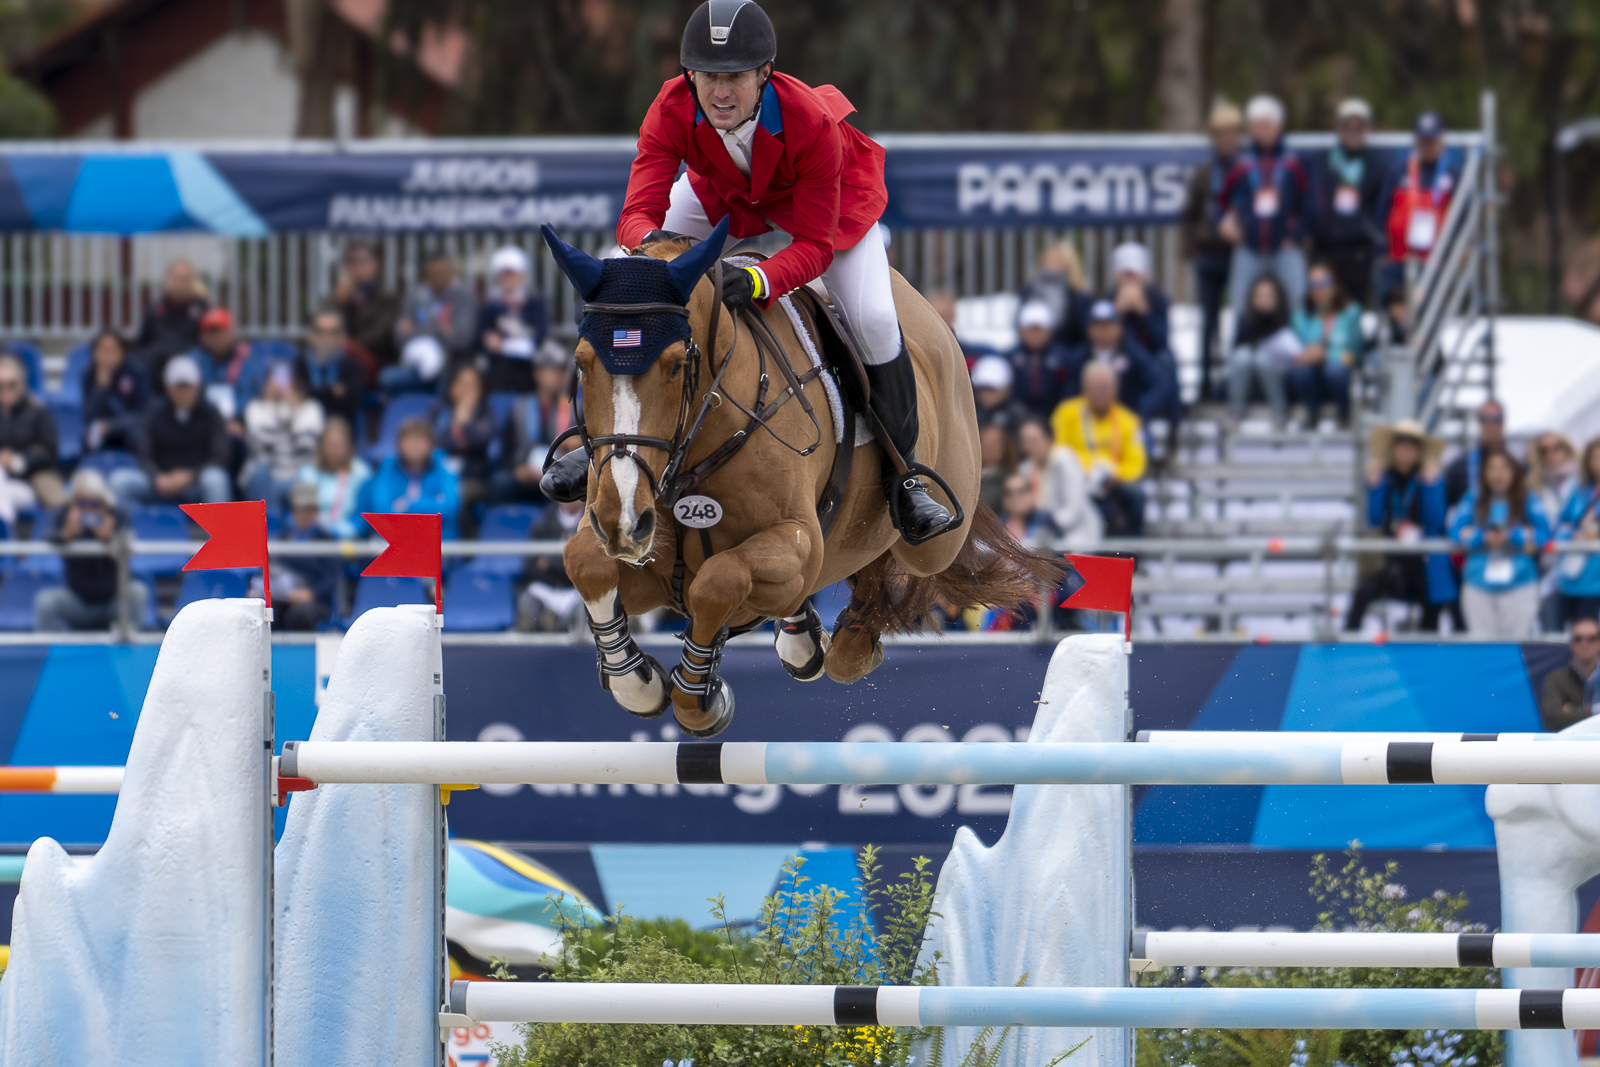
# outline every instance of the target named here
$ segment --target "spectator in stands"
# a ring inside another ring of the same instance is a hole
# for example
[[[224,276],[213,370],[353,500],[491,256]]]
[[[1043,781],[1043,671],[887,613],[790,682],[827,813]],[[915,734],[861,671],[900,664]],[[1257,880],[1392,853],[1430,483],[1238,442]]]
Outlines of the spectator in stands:
[[[981,503],[998,513],[1002,504],[1004,480],[1017,469],[1020,459],[1010,419],[1000,417],[980,425],[980,477],[979,496]]]
[[[116,560],[110,555],[70,555],[62,558],[65,586],[42,589],[34,597],[35,629],[46,632],[108,628],[117,617],[118,571]],[[78,471],[72,479],[70,497],[53,513],[49,539],[63,545],[75,543],[109,544],[126,522],[126,517],[115,505],[115,498],[98,471],[86,469]],[[149,591],[142,581],[130,580],[120,590],[127,603],[127,617],[136,628],[148,608]]]
[[[1330,265],[1318,263],[1312,267],[1307,278],[1307,294],[1304,306],[1296,310],[1293,319],[1293,328],[1302,346],[1288,373],[1289,384],[1296,398],[1306,406],[1306,429],[1316,429],[1322,405],[1332,402],[1340,427],[1348,426],[1352,369],[1365,347],[1361,324],[1362,307],[1346,295]]]
[[[1306,173],[1298,157],[1286,149],[1283,142],[1284,110],[1277,98],[1260,94],[1249,101],[1246,112],[1251,144],[1227,175],[1218,202],[1224,213],[1217,231],[1235,245],[1230,266],[1230,302],[1236,317],[1243,315],[1251,286],[1262,274],[1274,274],[1285,288],[1291,306],[1298,306],[1304,297],[1305,259],[1299,244],[1305,234],[1309,191]]]
[[[102,331],[89,343],[90,364],[84,371],[81,389],[85,430],[83,445],[86,451],[106,449],[137,450],[142,413],[149,400],[150,384],[142,366],[129,358],[122,338],[113,331]]]
[[[133,348],[151,381],[160,381],[167,359],[194,348],[199,341],[200,321],[209,306],[191,263],[186,259],[178,258],[169,262],[163,276],[161,296],[146,309]]]
[[[1169,401],[1176,393],[1176,383],[1168,381],[1165,371],[1155,358],[1125,331],[1122,318],[1109,300],[1098,300],[1089,309],[1086,343],[1070,354],[1069,373],[1065,396],[1076,396],[1081,390],[1081,377],[1088,364],[1101,363],[1111,366],[1120,384],[1120,403],[1144,418],[1165,416]]]
[[[271,369],[259,397],[251,401],[243,413],[249,459],[245,471],[246,497],[265,501],[269,515],[282,515],[286,494],[304,466],[313,461],[326,419],[321,404],[307,396],[305,383],[298,377],[292,364],[280,360]]]
[[[1556,521],[1564,514],[1569,500],[1584,482],[1580,472],[1576,449],[1570,439],[1557,431],[1545,431],[1528,444],[1525,466],[1529,491],[1538,495],[1547,516]]]
[[[1581,542],[1591,545],[1600,540],[1600,438],[1595,438],[1585,446],[1579,470],[1579,483],[1562,504],[1555,535],[1557,540],[1564,542]],[[1575,619],[1600,617],[1600,554],[1566,553],[1559,557],[1557,564],[1557,588],[1560,598],[1560,623],[1565,624]]]
[[[313,313],[307,334],[307,338],[297,363],[298,372],[311,397],[321,405],[326,416],[340,418],[353,427],[367,381],[366,369],[352,351],[340,312],[332,306],[326,306]]]
[[[475,365],[468,363],[457,367],[448,387],[445,402],[440,405],[434,420],[433,431],[440,448],[459,479],[459,491],[461,506],[461,528],[464,536],[470,539],[476,536],[477,525],[472,510],[489,496],[493,462],[490,454],[499,443],[499,430],[494,414],[488,406],[481,373]]]
[[[1004,479],[1001,505],[996,514],[1019,543],[1036,550],[1051,551],[1062,538],[1049,512],[1039,507],[1035,491],[1028,475],[1019,470],[1008,475]]]
[[[1483,452],[1478,481],[1455,511],[1450,535],[1467,549],[1461,604],[1469,632],[1475,636],[1518,640],[1530,634],[1538,613],[1539,601],[1535,556],[1549,537],[1549,526],[1538,497],[1526,491],[1522,467],[1500,446]]]
[[[1369,526],[1403,545],[1446,536],[1447,513],[1440,464],[1444,442],[1426,433],[1418,422],[1406,420],[1391,426],[1377,426],[1370,434],[1367,467]],[[1436,633],[1441,609],[1457,599],[1455,576],[1447,554],[1418,555],[1397,553],[1384,556],[1377,570],[1358,581],[1346,619],[1345,630],[1360,631],[1367,610],[1375,600],[1390,599],[1417,605],[1421,608],[1420,630]]]
[[[985,355],[997,354],[991,346],[964,340],[956,333],[957,317],[957,300],[954,293],[942,289],[931,292],[927,299],[956,337],[967,363],[969,372],[978,359]]]
[[[366,462],[355,454],[351,425],[338,415],[328,417],[317,446],[315,460],[300,469],[298,483],[312,485],[317,489],[318,526],[333,537],[347,539],[358,537],[365,527],[359,516],[361,493],[372,472]]]
[[[427,420],[414,417],[401,425],[396,442],[396,454],[384,460],[377,472],[366,482],[361,495],[360,511],[418,514],[440,514],[442,521],[442,537],[453,540],[459,537],[460,494],[458,477],[446,467],[444,452],[435,450],[433,430]]]
[[[202,372],[191,356],[179,355],[168,361],[163,374],[166,395],[154,399],[146,410],[141,435],[141,467],[120,469],[111,474],[111,487],[125,508],[138,503],[224,502],[233,499],[227,470],[230,448],[226,422],[221,413],[202,396]]]
[[[1049,513],[1058,535],[1057,546],[1069,550],[1092,546],[1100,540],[1102,523],[1099,512],[1090,501],[1084,469],[1076,454],[1066,447],[1056,445],[1048,426],[1041,419],[1030,419],[1022,425],[1019,434],[1020,451],[1023,457],[1019,472],[1027,478],[1037,506]]]
[[[1220,309],[1227,289],[1233,245],[1217,230],[1224,211],[1219,200],[1226,177],[1236,163],[1243,139],[1243,117],[1236,106],[1222,101],[1212,107],[1208,122],[1212,147],[1212,159],[1191,171],[1185,204],[1179,219],[1182,254],[1194,267],[1196,292],[1202,315],[1200,347],[1200,400],[1218,399],[1222,390],[1222,360],[1217,360],[1219,374],[1212,375],[1213,355],[1220,343]]]
[[[1145,494],[1141,484],[1147,465],[1141,422],[1135,413],[1116,401],[1118,386],[1115,371],[1109,363],[1094,361],[1084,368],[1082,378],[1083,395],[1063,402],[1051,418],[1055,440],[1075,453],[1087,476],[1090,494],[1101,516],[1105,535],[1111,537],[1143,535]]]
[[[1592,616],[1583,616],[1573,622],[1569,637],[1570,660],[1547,675],[1541,685],[1540,712],[1542,727],[1546,732],[1557,732],[1596,714],[1595,698],[1590,689],[1600,667],[1600,623]]]
[[[1027,416],[1027,410],[1012,397],[1014,376],[1011,363],[1003,356],[987,356],[978,360],[971,372],[977,415],[980,426],[999,420],[1007,432],[1012,432]]]
[[[59,469],[57,428],[49,410],[28,391],[27,370],[21,359],[11,353],[0,353],[0,519],[8,525],[14,523],[18,511],[32,508],[36,503],[47,508],[59,507],[67,500]]]
[[[532,355],[546,339],[547,313],[544,298],[527,287],[528,259],[520,248],[508,245],[496,250],[489,263],[495,292],[479,311],[476,333],[478,344],[483,354],[486,386],[490,392],[511,391],[526,393],[533,390]]]
[[[1445,145],[1445,125],[1437,112],[1427,111],[1418,116],[1414,129],[1414,147],[1392,180],[1385,216],[1390,264],[1386,265],[1384,280],[1387,286],[1402,283],[1404,276],[1404,262],[1426,260],[1441,234],[1451,198],[1459,182],[1464,164],[1462,154]]]
[[[399,310],[399,299],[383,287],[381,258],[375,245],[365,240],[352,240],[345,245],[342,257],[342,269],[333,291],[334,304],[341,315],[346,335],[366,352],[382,367],[395,361],[394,329]]]
[[[1405,345],[1407,337],[1407,318],[1409,313],[1408,300],[1403,283],[1384,289],[1382,296],[1382,315],[1376,340],[1378,344]]]
[[[454,360],[469,354],[477,315],[476,298],[470,287],[457,280],[454,262],[448,252],[438,248],[424,259],[421,279],[408,290],[395,325],[394,344],[401,349],[415,336],[432,336]]]
[[[200,320],[198,343],[188,352],[201,369],[206,384],[225,382],[236,385],[250,359],[250,347],[240,340],[232,314],[227,308],[215,307],[206,311]]]
[[[1058,343],[1069,350],[1083,344],[1086,338],[1088,308],[1093,302],[1078,253],[1070,241],[1064,240],[1048,246],[1039,253],[1036,275],[1021,288],[1019,307],[1036,300],[1043,301],[1050,309]]]
[[[295,631],[313,631],[332,616],[337,595],[341,560],[336,556],[316,557],[273,557],[270,562],[275,628]],[[320,501],[317,485],[299,481],[288,492],[290,510],[282,537],[289,542],[313,542],[330,540],[329,534],[320,524]],[[263,597],[261,578],[258,570],[252,578],[248,596]]]
[[[1041,300],[1034,300],[1023,305],[1017,316],[1019,345],[1007,355],[1012,371],[1011,396],[1031,414],[1047,417],[1066,396],[1071,367],[1071,354],[1053,338],[1055,323],[1049,306]]]
[[[1125,242],[1112,249],[1111,261],[1112,280],[1108,297],[1122,318],[1125,331],[1149,353],[1156,355],[1169,350],[1169,300],[1166,294],[1151,281],[1151,258],[1148,248],[1137,242]]]
[[[1336,145],[1312,159],[1310,182],[1312,193],[1312,246],[1315,257],[1329,264],[1343,291],[1358,305],[1369,306],[1375,257],[1383,239],[1379,219],[1387,184],[1387,169],[1381,154],[1367,145],[1372,119],[1371,108],[1363,99],[1351,97],[1341,102],[1336,113]]]
[[[513,404],[505,429],[505,442],[501,449],[504,466],[491,475],[492,498],[497,504],[518,501],[539,502],[544,499],[537,486],[551,442],[572,425],[571,403],[567,388],[573,360],[572,354],[551,340],[534,352],[533,364],[535,390]]]
[[[1478,429],[1478,443],[1454,459],[1446,468],[1445,481],[1448,506],[1454,508],[1478,482],[1482,458],[1492,451],[1502,450],[1506,447],[1504,431],[1505,416],[1503,408],[1498,401],[1491,399],[1480,406],[1476,414]]]
[[[1266,275],[1256,280],[1250,289],[1248,305],[1235,330],[1234,347],[1228,358],[1229,419],[1235,429],[1242,422],[1254,383],[1259,383],[1268,401],[1274,428],[1280,430],[1286,425],[1288,409],[1286,386],[1288,373],[1304,347],[1291,325],[1291,313],[1283,287],[1274,275]]]
[[[519,597],[517,607],[517,629],[527,631],[562,631],[570,628],[579,616],[582,600],[565,573],[562,556],[528,556],[523,573],[529,583]],[[530,532],[530,540],[566,543],[575,532],[583,517],[585,503],[580,500],[546,508]]]

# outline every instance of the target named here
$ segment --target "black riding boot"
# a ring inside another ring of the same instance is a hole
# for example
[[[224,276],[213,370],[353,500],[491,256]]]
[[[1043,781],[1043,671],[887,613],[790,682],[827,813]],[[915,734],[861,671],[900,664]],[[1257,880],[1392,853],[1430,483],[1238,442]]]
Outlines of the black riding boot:
[[[915,373],[911,358],[903,342],[900,354],[890,363],[865,366],[871,393],[871,407],[886,428],[890,439],[907,463],[912,463],[919,430]],[[899,476],[885,456],[885,490],[889,505],[896,512],[897,526],[907,544],[916,545],[948,530],[943,529],[951,520],[951,514],[932,497],[917,476]]]
[[[586,498],[589,457],[585,449],[579,446],[558,459],[543,473],[539,483],[540,490],[549,499],[558,503],[576,502]]]

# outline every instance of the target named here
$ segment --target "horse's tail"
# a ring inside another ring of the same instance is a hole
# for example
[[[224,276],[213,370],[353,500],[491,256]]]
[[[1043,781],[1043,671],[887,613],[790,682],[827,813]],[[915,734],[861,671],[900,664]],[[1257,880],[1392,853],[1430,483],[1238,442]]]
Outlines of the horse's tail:
[[[1067,569],[1063,560],[1036,553],[1020,543],[985,504],[976,502],[963,546],[947,570],[926,577],[910,574],[887,552],[852,579],[852,614],[868,629],[882,634],[919,631],[929,611],[937,606],[956,611],[979,607],[1014,610],[1059,587]]]

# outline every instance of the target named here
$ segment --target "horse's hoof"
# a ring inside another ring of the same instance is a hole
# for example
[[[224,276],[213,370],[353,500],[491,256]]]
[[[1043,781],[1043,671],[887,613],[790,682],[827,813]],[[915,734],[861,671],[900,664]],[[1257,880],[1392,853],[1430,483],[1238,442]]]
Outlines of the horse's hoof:
[[[671,690],[667,682],[668,674],[657,659],[645,652],[643,665],[626,675],[615,677],[602,674],[602,683],[622,708],[636,717],[649,720],[660,717],[671,703]]]
[[[711,708],[701,711],[698,707],[698,700],[695,708],[688,710],[681,707],[674,707],[675,719],[684,732],[696,738],[710,738],[722,732],[732,719],[735,709],[735,701],[731,687],[725,679],[719,679],[716,690],[711,699]],[[686,721],[686,714],[694,721]]]
[[[883,644],[877,635],[871,635],[871,645],[865,645],[866,633],[860,629],[840,626],[836,630],[830,651],[825,660],[826,672],[833,681],[849,684],[859,680],[878,668],[884,660]]]
[[[819,618],[808,602],[805,619],[792,627],[781,623],[775,629],[775,649],[784,668],[795,680],[802,682],[813,682],[823,676],[825,660],[831,644],[827,631],[823,629]],[[807,642],[813,651],[804,663],[796,665],[783,653],[787,645],[793,652],[793,644]]]

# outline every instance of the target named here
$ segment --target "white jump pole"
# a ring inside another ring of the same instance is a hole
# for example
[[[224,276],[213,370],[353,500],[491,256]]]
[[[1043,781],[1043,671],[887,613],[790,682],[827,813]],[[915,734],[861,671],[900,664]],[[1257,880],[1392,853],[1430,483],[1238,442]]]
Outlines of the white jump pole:
[[[1136,971],[1182,966],[1255,967],[1554,967],[1567,968],[1600,967],[1600,934],[1389,933],[1385,932],[1151,932],[1133,934],[1130,964]]]
[[[1326,784],[1509,783],[1600,784],[1600,746],[1505,742],[1490,744],[1455,742],[1175,746],[1160,744],[1099,743],[549,742],[396,742],[286,742],[279,773],[317,783],[532,784],[976,784]]]
[[[516,983],[456,981],[452,986],[448,1011],[439,1015],[440,1030],[485,1022],[714,1025],[987,1026],[1155,1028],[1408,1029],[1502,1030],[1600,1028],[1600,989],[1537,990],[1169,988],[873,987],[725,984]]]
[[[1135,736],[1135,741],[1158,744],[1201,745],[1237,745],[1256,744],[1273,746],[1298,743],[1335,744],[1367,742],[1425,743],[1431,742],[1547,742],[1600,739],[1600,734],[1584,735],[1515,732],[1491,733],[1338,731],[1273,731],[1141,730]]]

